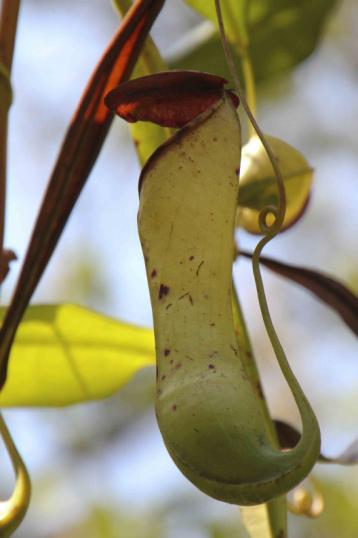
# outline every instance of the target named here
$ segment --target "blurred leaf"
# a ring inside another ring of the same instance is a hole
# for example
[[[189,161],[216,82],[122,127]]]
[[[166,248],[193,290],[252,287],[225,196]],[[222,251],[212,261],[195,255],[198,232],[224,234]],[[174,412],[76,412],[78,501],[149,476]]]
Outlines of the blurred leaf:
[[[333,481],[328,480],[321,476],[319,480],[325,503],[325,509],[320,517],[316,519],[297,518],[297,516],[292,516],[291,520],[292,524],[299,525],[298,531],[295,536],[310,538],[353,538],[358,536],[357,499],[358,492],[357,485],[357,480],[351,481],[351,485],[341,479],[348,474],[346,472],[352,473],[352,469],[347,469],[345,473],[340,476],[335,473]]]
[[[301,433],[288,423],[278,420],[274,420],[274,422],[281,448],[293,448],[299,441],[301,437]],[[321,463],[332,463],[344,465],[353,465],[358,463],[358,440],[354,440],[339,456],[333,457],[327,457],[321,453],[318,461]]]
[[[138,122],[130,126],[130,130],[136,149],[139,161],[142,167],[153,152],[163,143],[168,139],[171,134],[171,129],[160,126],[153,123],[143,122]],[[135,69],[133,78],[147,75],[161,71],[167,70],[166,64],[161,58],[157,48],[152,40],[148,38],[143,49],[138,63]]]
[[[105,503],[103,498],[100,504],[93,504],[88,506],[86,511],[69,526],[66,519],[58,524],[56,532],[49,537],[46,534],[46,538],[137,538],[141,537],[146,538],[163,538],[163,521],[153,511],[135,510],[129,506],[123,506],[109,502]],[[60,528],[65,525],[64,529]]]
[[[242,157],[240,171],[238,225],[253,233],[260,234],[259,217],[259,212],[269,205],[278,207],[278,192],[277,181],[269,158],[258,136],[254,136],[242,147]],[[283,229],[287,228],[295,223],[303,214],[308,202],[313,176],[313,172],[303,155],[293,147],[278,138],[265,135],[280,167],[284,182],[286,198],[286,210]]]
[[[327,463],[336,463],[344,465],[356,465],[358,462],[358,439],[355,439],[339,456],[331,458],[332,457],[321,456],[320,461]]]
[[[168,61],[170,68],[174,69],[201,70],[205,72],[212,73],[222,77],[229,81],[233,85],[232,77],[227,66],[221,44],[220,38],[214,28],[210,33],[206,26],[204,32],[200,32],[201,28],[200,26],[194,40],[192,37],[192,30],[184,40],[182,41],[192,43],[193,47],[188,48],[185,45],[185,50],[183,54],[177,54]],[[238,56],[234,54],[237,67],[238,65]]]
[[[242,34],[244,30],[242,26],[242,19],[244,14],[249,15],[248,11],[246,11],[246,6],[251,3],[244,0],[221,0],[220,4],[227,36],[232,43],[241,44]],[[200,13],[204,17],[209,19],[217,26],[217,19],[215,2],[208,2],[205,0],[185,0],[188,4]],[[258,3],[258,0],[251,0],[252,4]]]
[[[312,292],[317,297],[336,311],[355,334],[358,335],[358,297],[344,285],[327,275],[320,272],[297,266],[289,265],[260,255],[260,263],[275,272],[299,284]],[[240,251],[239,255],[249,258],[253,255],[245,251]]]
[[[152,123],[139,122],[130,126],[131,135],[135,144],[136,150],[141,166],[143,166],[151,154],[163,143],[170,137],[171,130]],[[153,40],[148,35],[132,75],[132,79],[163,71],[167,71],[168,67],[162,58]],[[131,4],[130,0],[114,0],[115,6],[123,17]]]
[[[65,304],[63,305],[38,305],[29,307],[20,326],[13,345],[8,379],[0,395],[0,406],[60,406],[102,398],[110,395],[119,389],[140,369],[155,362],[153,330],[138,327],[112,319],[77,305]],[[5,309],[1,309],[2,316]]]
[[[270,521],[267,510],[267,504],[261,504],[254,506],[241,506],[240,511],[242,518],[244,524],[249,534],[250,538],[274,538],[271,529]]]
[[[207,527],[208,537],[213,538],[247,538],[247,533],[243,525],[239,519],[232,521],[221,518],[221,520],[210,522]]]
[[[337,4],[337,0],[251,0],[248,4],[248,19],[249,53],[253,66],[255,77],[258,82],[288,70],[307,58],[317,46],[326,20],[333,8]],[[172,64],[174,68],[199,69],[217,74],[227,78],[227,72],[218,35],[216,33],[206,38],[200,45],[187,53]],[[238,48],[238,41],[237,30],[240,26],[240,0],[226,0],[221,2],[229,40]],[[203,15],[216,23],[216,19],[214,3],[206,0],[185,0],[190,5]]]

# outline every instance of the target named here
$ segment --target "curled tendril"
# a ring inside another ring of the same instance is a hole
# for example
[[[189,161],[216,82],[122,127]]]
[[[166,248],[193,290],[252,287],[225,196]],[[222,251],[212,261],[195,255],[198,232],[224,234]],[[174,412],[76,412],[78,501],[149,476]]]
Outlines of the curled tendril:
[[[279,215],[279,211],[277,207],[269,205],[271,206],[267,206],[261,210],[258,217],[259,225],[261,232],[265,235],[271,234],[276,235],[280,230]],[[274,218],[273,222],[269,223],[268,219],[270,216]]]
[[[215,0],[215,3],[221,39],[226,59],[235,84],[235,89],[238,94],[243,107],[250,121],[263,145],[270,160],[277,180],[278,195],[278,206],[268,206],[261,210],[259,217],[259,225],[261,230],[266,237],[257,245],[256,250],[260,253],[266,243],[281,231],[286,211],[286,196],[283,178],[275,156],[267,140],[256,121],[248,105],[244,92],[242,91],[240,82],[233,59],[230,47],[226,38],[224,24],[220,4],[220,0]],[[267,218],[270,213],[274,218],[274,222],[268,225]]]
[[[262,143],[270,160],[277,181],[278,197],[278,206],[267,206],[259,213],[259,224],[264,236],[258,243],[252,255],[252,265],[259,304],[264,324],[273,349],[282,372],[291,390],[300,413],[303,429],[301,439],[296,447],[302,446],[310,439],[314,440],[319,447],[320,435],[318,423],[311,407],[291,369],[284,351],[271,319],[260,269],[260,256],[265,245],[269,242],[281,231],[286,211],[286,194],[282,174],[276,158],[266,138],[257,123],[246,100],[245,94],[242,89],[233,59],[230,47],[226,37],[223,19],[219,0],[215,0],[215,4],[221,41],[229,68],[232,74],[240,101],[250,121]],[[269,224],[268,219],[270,215],[275,219]]]
[[[215,4],[219,28],[220,36],[226,59],[235,84],[235,89],[239,97],[243,107],[252,125],[263,145],[270,160],[277,180],[278,195],[278,208],[274,207],[275,222],[274,227],[270,227],[269,231],[265,232],[272,238],[281,231],[286,211],[286,196],[283,178],[275,156],[267,140],[256,121],[247,102],[245,94],[242,90],[240,82],[233,59],[230,47],[227,41],[221,9],[220,0],[215,0]],[[266,207],[261,211],[267,211]]]
[[[26,513],[30,501],[31,485],[29,476],[25,465],[16,447],[4,420],[0,412],[0,434],[3,440],[6,449],[9,455],[16,477],[15,487],[11,496],[8,500],[0,502],[0,536],[4,538],[9,537],[13,534],[22,521]]]
[[[7,107],[10,108],[12,101],[13,96],[12,93],[12,89],[10,79],[10,75],[9,71],[4,64],[0,62],[0,85],[4,85],[5,86],[6,98]]]

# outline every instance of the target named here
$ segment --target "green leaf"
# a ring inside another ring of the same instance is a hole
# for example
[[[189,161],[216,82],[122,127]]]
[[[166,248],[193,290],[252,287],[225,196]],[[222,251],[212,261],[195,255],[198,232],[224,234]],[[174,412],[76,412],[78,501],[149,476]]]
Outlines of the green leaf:
[[[0,394],[0,406],[62,406],[107,397],[122,387],[138,370],[155,362],[153,330],[138,327],[106,317],[88,309],[72,304],[63,305],[38,305],[29,307],[18,329],[10,357],[8,380]],[[1,308],[1,318],[6,310]]]
[[[249,42],[248,50],[253,66],[256,81],[259,82],[290,69],[308,57],[317,47],[326,20],[338,0],[251,0],[248,4],[248,22],[247,27]],[[230,79],[221,48],[217,31],[210,36],[206,36],[202,42],[196,48],[186,52],[183,56],[172,63],[173,68],[199,69],[220,75]],[[241,2],[237,0],[222,0],[223,15],[228,36],[238,54],[242,43],[242,31],[238,36],[238,30],[243,22],[240,20]],[[214,3],[206,0],[185,0],[190,5],[203,15],[216,23],[216,17]]]
[[[227,36],[232,43],[236,43],[241,42],[241,37],[244,30],[242,24],[243,14],[246,11],[245,4],[247,4],[246,0],[220,0],[221,8]],[[209,2],[206,0],[187,0],[185,1],[204,17],[207,18],[216,24],[217,24],[217,18],[215,5],[215,1]],[[255,4],[255,0],[253,0],[251,4]]]
[[[251,233],[260,234],[259,212],[269,205],[278,206],[278,196],[277,181],[269,158],[259,138],[255,134],[242,149],[242,157],[240,169],[240,178],[239,201],[238,224]],[[303,214],[307,206],[313,178],[313,172],[303,155],[293,147],[278,138],[266,135],[266,139],[270,146],[280,167],[285,189],[286,199],[286,211],[283,226],[283,230],[294,224]]]

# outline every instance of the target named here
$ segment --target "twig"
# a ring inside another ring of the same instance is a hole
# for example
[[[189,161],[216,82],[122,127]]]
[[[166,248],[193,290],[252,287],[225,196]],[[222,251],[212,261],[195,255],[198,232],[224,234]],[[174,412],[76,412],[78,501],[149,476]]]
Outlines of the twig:
[[[2,0],[2,6],[0,16],[0,263],[3,253],[4,232],[5,220],[6,196],[7,151],[8,112],[11,104],[12,96],[10,78],[14,49],[20,3],[20,0]]]

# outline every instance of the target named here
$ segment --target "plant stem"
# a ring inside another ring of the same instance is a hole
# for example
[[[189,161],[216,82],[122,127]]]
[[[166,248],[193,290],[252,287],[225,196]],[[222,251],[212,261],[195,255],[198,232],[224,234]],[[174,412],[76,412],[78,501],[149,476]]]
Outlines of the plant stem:
[[[2,0],[0,16],[0,265],[3,251],[5,219],[6,197],[7,149],[8,113],[11,103],[11,91],[10,76],[12,64],[20,2],[20,0]]]
[[[265,397],[262,397],[263,393],[258,368],[255,359],[252,346],[241,306],[235,285],[233,283],[233,314],[237,339],[245,368],[247,374],[255,392],[259,394],[259,399],[266,421],[267,430],[272,441],[277,444],[277,439],[275,430],[273,426],[266,401]]]
[[[265,424],[268,435],[271,442],[274,447],[278,447],[277,434],[270,416],[268,407],[261,384],[259,373],[255,359],[252,346],[241,306],[236,288],[233,282],[233,290],[232,294],[234,323],[239,347],[246,373],[253,387],[254,392],[258,393],[258,397],[265,420]],[[286,496],[281,496],[266,503],[267,516],[273,538],[280,536],[283,538],[287,533],[287,517]],[[244,510],[250,510],[250,508],[244,508]]]
[[[260,212],[260,226],[262,231],[266,236],[260,243],[264,241],[268,242],[271,239],[281,231],[282,225],[284,220],[286,209],[286,196],[283,178],[275,156],[267,140],[256,121],[254,116],[246,99],[245,93],[243,92],[239,78],[236,70],[230,46],[227,40],[221,11],[220,0],[215,0],[216,7],[221,40],[227,62],[235,83],[237,93],[244,109],[249,119],[264,147],[270,161],[276,177],[279,197],[279,202],[278,207],[269,206]],[[275,217],[273,224],[269,225],[266,222],[266,218],[269,212]]]
[[[255,87],[254,74],[250,57],[246,48],[245,51],[240,55],[243,74],[245,85],[246,96],[247,102],[254,116],[256,116],[256,91]],[[249,138],[255,134],[255,131],[251,123],[252,122],[248,122],[248,128]]]
[[[6,176],[7,168],[6,164],[7,154],[7,129],[8,125],[7,114],[7,106],[2,104],[4,101],[2,87],[3,86],[0,81],[0,265],[2,264],[5,220],[5,210],[6,188]]]
[[[20,4],[20,0],[2,0],[0,15],[0,264],[2,264],[4,237],[6,198],[7,149],[8,115],[12,100],[12,92],[10,78],[13,57]],[[0,536],[11,536],[22,520],[30,502],[30,481],[28,473],[4,420],[0,412],[0,433],[11,460],[16,476],[15,488],[9,500],[0,503]]]
[[[247,28],[248,0],[238,0],[239,20],[239,24],[231,26],[232,34],[233,34],[237,52],[240,58],[245,87],[246,100],[253,115],[256,116],[256,94],[254,74],[249,52],[249,34]],[[249,121],[247,126],[249,138],[255,134],[255,130],[250,121]],[[228,14],[233,21],[234,19],[234,14],[230,13],[230,3],[226,7]]]
[[[4,64],[10,72],[11,70],[14,49],[20,3],[20,0],[2,0],[2,5],[0,15],[0,62]]]

